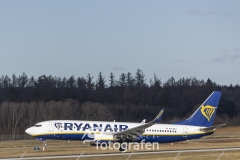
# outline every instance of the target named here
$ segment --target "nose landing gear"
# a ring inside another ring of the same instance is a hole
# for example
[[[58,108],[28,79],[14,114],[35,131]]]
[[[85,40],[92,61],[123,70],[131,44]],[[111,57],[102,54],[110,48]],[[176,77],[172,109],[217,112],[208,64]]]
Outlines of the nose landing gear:
[[[43,151],[45,151],[45,149],[47,146],[47,140],[46,140],[44,141],[43,142]]]

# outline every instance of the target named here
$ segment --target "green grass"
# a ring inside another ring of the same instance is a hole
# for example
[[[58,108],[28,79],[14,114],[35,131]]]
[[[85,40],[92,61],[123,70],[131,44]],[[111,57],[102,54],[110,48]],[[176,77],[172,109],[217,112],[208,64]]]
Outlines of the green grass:
[[[24,157],[37,156],[43,156],[66,155],[70,155],[74,154],[79,155],[83,152],[86,154],[115,153],[119,153],[119,150],[96,150],[96,146],[90,146],[88,143],[84,144],[80,141],[60,141],[48,140],[48,146],[44,152],[42,150],[43,142],[36,140],[24,140],[20,141],[0,141],[0,158],[21,157],[24,152],[27,151]],[[202,138],[201,140],[187,141],[174,143],[171,147],[169,143],[165,144],[160,144],[159,150],[178,150],[189,149],[212,148],[239,147],[240,147],[240,127],[225,127],[213,134],[213,135]],[[218,159],[218,158],[222,152],[194,152],[190,153],[182,153],[178,156],[177,160],[206,159]],[[177,152],[172,154],[157,154],[135,155],[131,156],[129,160],[140,159],[159,159],[168,160],[173,159],[177,156]],[[236,159],[240,159],[240,151],[225,151],[220,160]],[[82,158],[79,159],[90,160],[105,159],[124,160],[128,158],[128,154],[127,157],[124,153],[120,156],[104,157]],[[35,151],[32,149],[36,146],[40,147],[40,151]],[[139,152],[132,149],[127,152]],[[76,159],[75,157],[71,159]]]

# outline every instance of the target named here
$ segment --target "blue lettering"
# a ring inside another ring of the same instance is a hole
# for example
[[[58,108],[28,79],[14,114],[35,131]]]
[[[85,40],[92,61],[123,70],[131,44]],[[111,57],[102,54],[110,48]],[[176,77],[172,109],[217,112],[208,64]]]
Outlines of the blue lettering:
[[[117,125],[114,125],[114,132],[117,132],[118,130],[118,129]]]
[[[76,123],[73,124],[77,127],[77,131],[79,131],[82,125],[82,123],[79,124],[79,125]]]
[[[72,130],[73,124],[71,123],[64,123],[64,130],[67,130],[69,127],[69,130]]]
[[[113,132],[112,127],[108,124],[107,124],[104,130],[105,133],[107,130],[110,130],[110,132]]]
[[[128,126],[126,125],[119,125],[120,131],[124,131],[124,130],[128,129]]]
[[[83,131],[87,130],[85,129],[90,129],[91,127],[87,122],[83,128]]]
[[[93,124],[93,129],[95,132],[98,128],[98,131],[102,131],[102,124],[99,124],[99,127],[97,124]]]

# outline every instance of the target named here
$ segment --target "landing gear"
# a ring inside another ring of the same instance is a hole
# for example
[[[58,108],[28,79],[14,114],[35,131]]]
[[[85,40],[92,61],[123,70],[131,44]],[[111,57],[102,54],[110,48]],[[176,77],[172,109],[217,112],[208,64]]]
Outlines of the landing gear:
[[[45,149],[47,146],[47,140],[46,140],[44,141],[43,142],[43,151],[45,151]]]
[[[124,142],[125,143],[120,143],[119,151],[120,150],[122,152],[126,152],[128,147],[128,144]]]
[[[43,146],[43,147],[47,147],[47,140],[42,142],[44,143]]]

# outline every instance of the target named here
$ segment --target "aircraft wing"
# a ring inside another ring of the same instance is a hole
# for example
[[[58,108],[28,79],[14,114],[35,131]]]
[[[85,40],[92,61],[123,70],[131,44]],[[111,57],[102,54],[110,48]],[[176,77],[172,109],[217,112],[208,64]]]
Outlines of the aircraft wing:
[[[161,120],[164,110],[163,108],[159,113],[154,120],[148,123],[143,124],[136,127],[131,128],[120,132],[117,132],[113,135],[117,138],[126,139],[126,138],[130,139],[133,138],[133,139],[137,137],[142,135],[144,131],[144,129],[145,129],[153,125]]]
[[[215,129],[226,125],[227,124],[218,124],[220,125],[215,125],[210,127],[202,128],[201,127],[200,131],[206,131],[204,132],[215,130]]]

